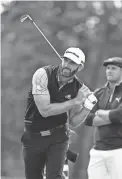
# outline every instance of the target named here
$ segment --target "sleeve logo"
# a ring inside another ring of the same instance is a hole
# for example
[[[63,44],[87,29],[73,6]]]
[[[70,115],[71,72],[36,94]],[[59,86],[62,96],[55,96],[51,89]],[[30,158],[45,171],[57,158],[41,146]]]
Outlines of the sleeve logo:
[[[117,98],[114,99],[119,103],[121,99],[121,97]]]

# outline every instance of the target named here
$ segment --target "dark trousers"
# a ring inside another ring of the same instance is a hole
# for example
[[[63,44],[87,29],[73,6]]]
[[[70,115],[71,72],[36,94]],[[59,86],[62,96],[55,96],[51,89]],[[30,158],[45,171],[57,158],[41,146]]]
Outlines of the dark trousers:
[[[68,131],[67,133],[66,129],[57,129],[49,136],[41,136],[38,134],[33,134],[26,132],[28,131],[24,132],[24,133],[21,139],[21,140],[23,144],[23,152],[25,167],[25,173],[26,179],[43,179],[43,174],[45,166],[46,166],[46,179],[60,179],[64,178],[62,176],[63,167],[65,162],[66,157],[66,153],[68,149]]]

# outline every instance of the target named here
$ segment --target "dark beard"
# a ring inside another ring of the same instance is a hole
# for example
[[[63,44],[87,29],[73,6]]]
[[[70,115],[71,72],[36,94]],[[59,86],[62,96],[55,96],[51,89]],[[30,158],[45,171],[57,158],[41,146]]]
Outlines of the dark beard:
[[[75,75],[75,74],[78,70],[78,68],[72,72],[71,71],[70,69],[65,67],[65,69],[64,67],[61,71],[61,75],[66,78],[70,78]],[[63,74],[63,70],[66,69],[70,71],[69,74],[68,76],[67,74],[67,76]]]

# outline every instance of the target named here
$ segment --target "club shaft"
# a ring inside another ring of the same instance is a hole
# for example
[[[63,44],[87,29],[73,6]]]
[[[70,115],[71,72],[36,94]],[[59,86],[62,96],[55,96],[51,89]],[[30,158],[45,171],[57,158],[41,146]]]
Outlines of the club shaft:
[[[61,57],[52,45],[47,38],[40,29],[34,21],[32,19],[32,22],[34,25],[42,35],[48,43],[50,46],[54,51],[61,60]]]

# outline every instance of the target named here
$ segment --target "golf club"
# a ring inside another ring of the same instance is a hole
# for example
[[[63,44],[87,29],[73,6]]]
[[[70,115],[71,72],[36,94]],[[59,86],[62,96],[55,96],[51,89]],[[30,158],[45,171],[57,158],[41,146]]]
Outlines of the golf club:
[[[23,22],[28,19],[29,20],[30,20],[37,29],[48,43],[50,46],[61,60],[61,57],[58,53],[53,46],[49,41],[42,31],[41,30],[33,20],[30,15],[26,14],[27,15],[24,15],[20,17],[20,21]]]

